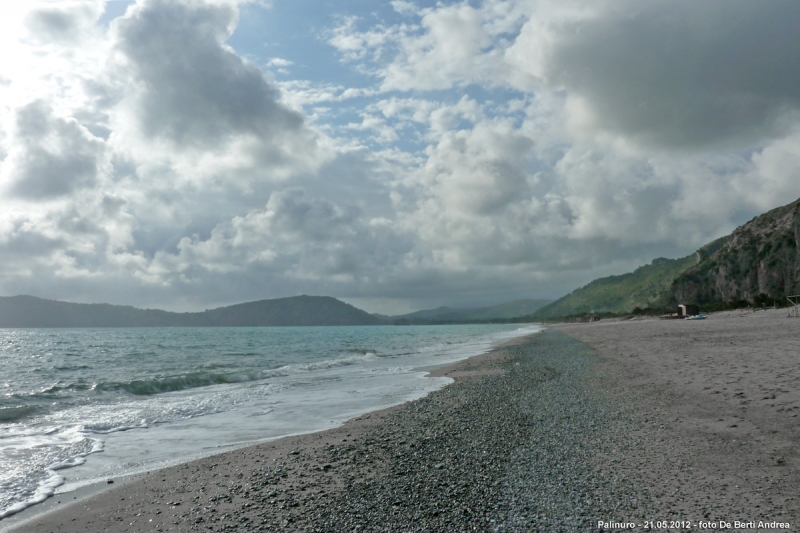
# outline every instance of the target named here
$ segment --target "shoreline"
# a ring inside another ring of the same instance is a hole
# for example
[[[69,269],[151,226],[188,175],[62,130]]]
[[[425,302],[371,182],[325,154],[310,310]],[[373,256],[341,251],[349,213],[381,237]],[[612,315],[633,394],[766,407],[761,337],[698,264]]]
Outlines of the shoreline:
[[[453,378],[455,382],[421,398],[353,419],[338,428],[259,444],[167,468],[26,522],[24,532],[255,531],[641,531],[646,521],[678,521],[694,526],[751,521],[773,523],[773,528],[742,527],[734,530],[793,531],[800,523],[800,390],[800,321],[763,313],[742,317],[712,317],[704,321],[640,321],[558,325],[433,372]]]
[[[82,486],[72,491],[54,494],[42,502],[28,507],[12,515],[0,520],[0,533],[15,533],[48,515],[59,513],[88,499],[100,497],[107,492],[119,489],[131,483],[137,483],[150,476],[155,476],[162,472],[177,470],[186,465],[216,457],[223,456],[256,447],[269,446],[274,453],[268,456],[273,459],[303,446],[310,445],[307,441],[320,441],[327,444],[333,442],[347,442],[347,436],[353,432],[378,423],[388,413],[410,402],[417,401],[412,399],[393,406],[361,414],[348,419],[337,426],[331,428],[281,436],[243,446],[189,459],[164,468],[121,476],[114,476],[110,483],[101,481]],[[427,371],[424,377],[449,377],[455,382],[464,379],[473,379],[472,371],[465,372],[458,370],[469,361],[482,361],[486,358],[491,358],[495,351],[509,345],[514,345],[539,332],[537,332],[508,340],[483,353]]]

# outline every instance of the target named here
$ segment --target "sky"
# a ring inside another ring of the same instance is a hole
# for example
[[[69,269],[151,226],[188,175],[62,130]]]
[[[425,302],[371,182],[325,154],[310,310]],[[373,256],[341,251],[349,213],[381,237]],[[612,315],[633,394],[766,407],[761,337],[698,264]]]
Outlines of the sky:
[[[190,311],[254,300],[307,294],[333,296],[375,313],[397,314],[442,305],[479,307],[523,298],[557,298],[598,277],[630,271],[658,257],[682,257],[757,215],[800,198],[800,3],[795,1],[707,0],[474,0],[470,1],[286,0],[68,0],[0,3],[0,296],[30,294],[44,298]]]

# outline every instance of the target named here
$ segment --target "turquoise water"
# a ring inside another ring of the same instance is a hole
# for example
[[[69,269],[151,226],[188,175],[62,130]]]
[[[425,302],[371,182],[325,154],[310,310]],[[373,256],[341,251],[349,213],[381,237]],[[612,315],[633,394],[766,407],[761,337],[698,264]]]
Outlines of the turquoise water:
[[[537,326],[499,325],[466,325],[462,326],[243,328],[0,329],[0,519],[52,495],[109,477],[149,470],[222,450],[285,435],[325,429],[361,413],[400,403],[423,395],[449,382],[445,378],[424,378],[425,370],[484,352],[509,338],[538,331]]]

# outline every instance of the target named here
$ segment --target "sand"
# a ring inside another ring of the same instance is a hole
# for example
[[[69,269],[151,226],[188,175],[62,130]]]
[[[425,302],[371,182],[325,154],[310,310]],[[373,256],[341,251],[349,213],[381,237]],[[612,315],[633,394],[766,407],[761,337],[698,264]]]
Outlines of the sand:
[[[600,466],[617,476],[636,480],[653,495],[652,516],[666,519],[680,515],[698,519],[724,507],[728,521],[768,514],[800,528],[800,355],[800,318],[788,318],[785,309],[754,312],[730,312],[715,314],[705,320],[638,320],[559,326],[560,330],[593,346],[602,362],[597,368],[594,386],[628,402],[639,426],[606,465]]]
[[[209,457],[125,481],[117,480],[108,490],[73,502],[69,493],[48,500],[52,510],[29,519],[0,522],[0,530],[11,524],[13,533],[64,532],[203,531],[458,531],[447,524],[469,524],[469,530],[525,531],[540,523],[557,524],[548,531],[597,531],[597,520],[643,523],[648,520],[700,522],[771,521],[791,524],[790,528],[743,527],[738,530],[791,531],[800,526],[800,320],[779,311],[717,314],[704,321],[639,320],[553,326],[547,337],[558,346],[558,331],[590,345],[594,362],[589,380],[576,382],[610,422],[577,422],[574,411],[563,416],[573,424],[564,426],[579,441],[596,440],[595,450],[581,454],[576,485],[581,485],[581,516],[546,516],[553,492],[566,491],[560,501],[576,491],[545,488],[549,473],[526,481],[527,462],[540,446],[548,448],[558,478],[560,447],[539,439],[553,423],[546,415],[501,408],[510,398],[502,395],[519,365],[543,347],[528,339],[436,372],[453,377],[456,382],[424,399],[360,417],[332,430],[282,439]],[[382,487],[422,494],[440,494],[443,501],[403,502],[401,496],[382,494]],[[541,360],[526,375],[532,391],[541,386],[552,363]],[[439,458],[451,453],[458,457],[482,447],[486,462],[479,455],[451,467]],[[354,505],[368,497],[373,486],[375,515]],[[514,508],[524,491],[533,493],[524,513]],[[467,403],[480,392],[488,413]],[[401,458],[425,449],[431,458],[421,457],[410,463]],[[426,479],[439,479],[437,492],[427,492]],[[474,441],[459,439],[459,433],[475,429]],[[537,398],[559,400],[557,387],[547,398],[542,388]],[[451,429],[436,435],[436,424]]]

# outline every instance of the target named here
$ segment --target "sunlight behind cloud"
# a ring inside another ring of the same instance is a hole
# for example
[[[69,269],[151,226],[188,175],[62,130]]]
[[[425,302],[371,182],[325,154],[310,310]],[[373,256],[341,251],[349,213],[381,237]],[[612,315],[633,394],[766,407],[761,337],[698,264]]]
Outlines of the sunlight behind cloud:
[[[0,289],[8,294],[31,293],[57,298],[194,308],[254,298],[312,293],[397,303],[398,307],[499,301],[517,296],[554,297],[598,275],[647,263],[655,256],[687,254],[759,212],[800,196],[797,172],[800,98],[794,80],[800,47],[792,29],[800,17],[796,4],[622,2],[487,0],[475,3],[393,1],[372,6],[220,0],[143,0],[118,5],[77,1],[2,4],[0,73],[0,250],[7,259],[0,268]]]

